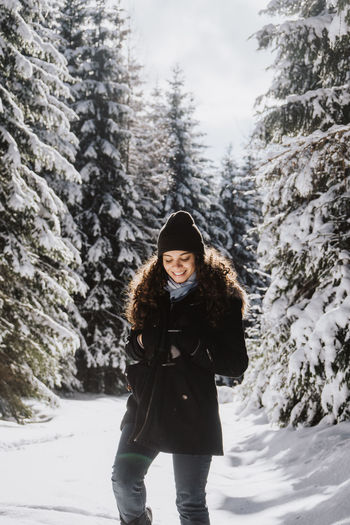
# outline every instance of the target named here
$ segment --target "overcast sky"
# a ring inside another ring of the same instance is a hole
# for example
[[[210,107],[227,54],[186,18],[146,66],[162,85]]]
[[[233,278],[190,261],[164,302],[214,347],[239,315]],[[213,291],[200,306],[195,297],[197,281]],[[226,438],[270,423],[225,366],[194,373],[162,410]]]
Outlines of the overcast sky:
[[[272,55],[266,52],[256,51],[257,45],[255,39],[248,40],[248,37],[272,20],[257,13],[267,5],[267,0],[122,0],[122,4],[131,17],[131,25],[134,36],[134,50],[137,60],[144,65],[143,78],[146,82],[146,89],[151,90],[158,82],[161,87],[165,87],[175,64],[179,64],[185,75],[185,90],[193,93],[197,110],[195,116],[200,121],[200,130],[206,133],[205,142],[209,147],[207,156],[216,161],[220,161],[228,145],[232,141],[235,156],[239,160],[242,155],[245,144],[253,127],[254,103],[256,97],[265,92],[271,83],[272,74],[264,69],[272,62]]]

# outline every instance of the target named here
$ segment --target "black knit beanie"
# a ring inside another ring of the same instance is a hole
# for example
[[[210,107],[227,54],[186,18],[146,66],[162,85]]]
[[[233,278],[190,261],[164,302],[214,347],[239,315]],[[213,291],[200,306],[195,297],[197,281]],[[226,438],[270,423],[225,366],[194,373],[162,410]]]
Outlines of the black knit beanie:
[[[190,213],[181,210],[171,215],[160,231],[158,239],[158,254],[159,258],[164,252],[175,250],[181,250],[195,253],[204,254],[204,245],[202,236]]]

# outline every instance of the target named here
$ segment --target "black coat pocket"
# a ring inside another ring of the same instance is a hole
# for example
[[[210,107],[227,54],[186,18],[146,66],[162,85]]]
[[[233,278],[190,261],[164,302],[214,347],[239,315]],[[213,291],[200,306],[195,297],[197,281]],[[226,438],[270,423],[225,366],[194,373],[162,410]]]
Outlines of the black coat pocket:
[[[141,399],[142,400],[145,389],[150,379],[151,373],[151,366],[146,362],[139,362],[139,363],[128,365],[126,371],[128,382],[131,388],[137,404],[140,404]]]

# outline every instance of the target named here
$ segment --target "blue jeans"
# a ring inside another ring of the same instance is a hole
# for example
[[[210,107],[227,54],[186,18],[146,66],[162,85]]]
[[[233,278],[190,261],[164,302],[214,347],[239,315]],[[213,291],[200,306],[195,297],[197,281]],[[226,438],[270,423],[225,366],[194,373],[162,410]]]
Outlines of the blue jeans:
[[[121,519],[127,524],[145,513],[146,493],[144,479],[150,465],[158,454],[157,450],[149,449],[136,443],[128,444],[128,440],[133,428],[133,424],[126,424],[123,429],[113,467],[112,479],[113,489]],[[208,510],[206,504],[206,496],[205,489],[211,461],[211,455],[173,454],[173,463],[176,491],[176,503],[180,518],[181,525],[210,525]]]

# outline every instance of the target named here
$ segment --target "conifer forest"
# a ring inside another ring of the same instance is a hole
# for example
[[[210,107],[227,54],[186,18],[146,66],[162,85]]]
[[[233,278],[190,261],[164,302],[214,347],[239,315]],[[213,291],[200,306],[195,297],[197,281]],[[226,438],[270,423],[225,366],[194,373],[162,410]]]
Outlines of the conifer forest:
[[[124,316],[125,289],[136,270],[155,251],[158,231],[170,214],[181,209],[191,212],[206,241],[231,260],[249,297],[250,309],[245,322],[250,363],[242,381],[235,388],[243,403],[264,409],[270,421],[282,426],[332,424],[350,420],[350,3],[346,0],[270,0],[264,11],[280,21],[263,26],[255,35],[258,49],[274,49],[273,80],[268,91],[257,99],[257,122],[242,160],[236,160],[228,136],[226,153],[218,166],[209,159],[199,121],[195,120],[195,103],[180,65],[170,69],[166,90],[156,86],[150,95],[143,92],[142,65],[130,49],[128,14],[117,2],[70,0],[0,0],[0,418],[29,422],[32,413],[27,399],[37,398],[52,404],[61,393],[82,392],[116,394],[125,393],[124,369],[127,362],[123,348],[130,328]]]

